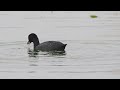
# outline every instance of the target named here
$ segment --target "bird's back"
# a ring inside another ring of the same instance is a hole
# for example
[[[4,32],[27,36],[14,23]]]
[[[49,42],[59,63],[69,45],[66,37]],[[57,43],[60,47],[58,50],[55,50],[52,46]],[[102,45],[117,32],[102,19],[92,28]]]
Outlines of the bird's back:
[[[46,41],[48,42],[44,42],[37,46],[36,49],[36,50],[45,51],[64,51],[65,48],[67,44],[64,44],[58,41]]]

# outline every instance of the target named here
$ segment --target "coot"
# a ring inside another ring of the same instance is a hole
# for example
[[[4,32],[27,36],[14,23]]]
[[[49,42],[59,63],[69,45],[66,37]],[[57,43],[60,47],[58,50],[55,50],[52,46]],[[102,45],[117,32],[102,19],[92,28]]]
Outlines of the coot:
[[[49,41],[41,43],[40,43],[38,38],[36,34],[32,33],[28,36],[28,43],[26,44],[30,44],[32,41],[34,44],[34,50],[37,51],[65,51],[65,48],[67,44],[63,44],[62,42],[56,41]]]

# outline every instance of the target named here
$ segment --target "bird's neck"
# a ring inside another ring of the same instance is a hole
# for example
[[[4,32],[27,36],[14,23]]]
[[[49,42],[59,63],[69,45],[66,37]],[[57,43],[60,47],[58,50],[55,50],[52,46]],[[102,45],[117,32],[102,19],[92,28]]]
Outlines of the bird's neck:
[[[34,51],[36,47],[40,44],[39,41],[40,40],[33,42],[34,44]]]

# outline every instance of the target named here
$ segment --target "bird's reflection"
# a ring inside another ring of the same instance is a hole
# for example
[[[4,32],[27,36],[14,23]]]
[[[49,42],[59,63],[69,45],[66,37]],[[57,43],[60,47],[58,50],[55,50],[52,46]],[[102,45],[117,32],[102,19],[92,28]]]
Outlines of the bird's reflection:
[[[61,56],[66,55],[66,51],[52,51],[47,54],[52,55]]]
[[[39,53],[33,50],[28,49],[29,58],[30,57],[37,57],[37,56]]]
[[[29,58],[30,57],[35,57],[35,58],[39,56],[39,55],[43,55],[56,56],[62,56],[66,55],[66,51],[52,51],[46,52],[40,51],[36,51],[28,49]]]

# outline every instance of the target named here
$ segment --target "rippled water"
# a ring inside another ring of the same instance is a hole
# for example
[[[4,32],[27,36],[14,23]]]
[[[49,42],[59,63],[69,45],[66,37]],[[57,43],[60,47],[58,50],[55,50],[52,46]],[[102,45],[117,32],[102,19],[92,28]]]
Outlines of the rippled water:
[[[11,12],[2,12],[1,10],[0,15],[0,78],[56,78],[120,78],[120,12],[80,12],[82,11],[76,12],[52,12],[54,13],[48,12]],[[39,37],[41,42],[52,40],[58,40],[64,43],[68,44],[66,48],[66,53],[51,53],[45,52],[33,53],[28,52],[27,39],[28,34],[32,33],[32,32],[36,33]],[[90,18],[90,15],[97,15],[99,18]]]

